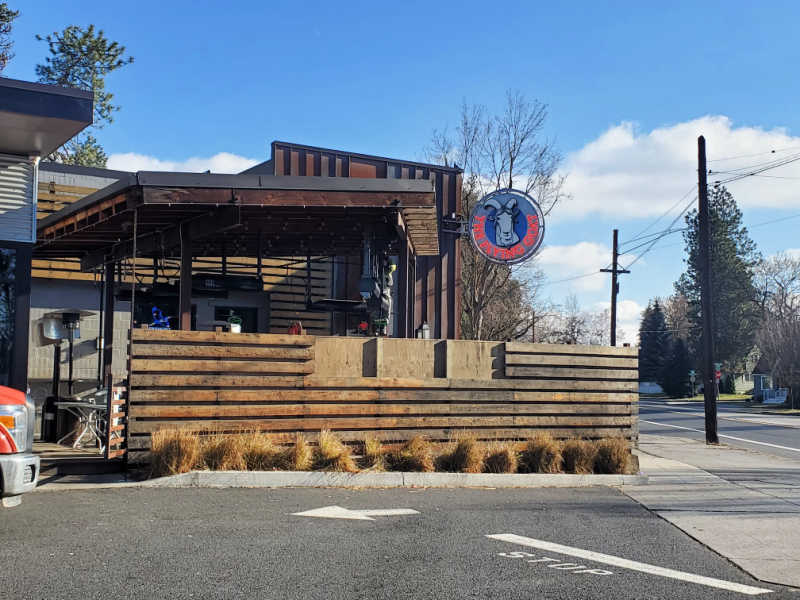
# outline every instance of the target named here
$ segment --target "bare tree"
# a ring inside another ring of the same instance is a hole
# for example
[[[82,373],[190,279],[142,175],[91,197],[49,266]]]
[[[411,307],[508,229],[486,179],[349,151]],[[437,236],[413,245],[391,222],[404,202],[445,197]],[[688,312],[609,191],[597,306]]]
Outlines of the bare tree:
[[[546,215],[564,196],[562,191],[564,179],[557,171],[562,159],[553,142],[542,138],[542,131],[547,115],[546,105],[536,101],[530,102],[519,92],[507,92],[505,109],[499,114],[490,117],[484,107],[462,103],[460,118],[456,130],[452,135],[447,129],[434,131],[428,153],[430,160],[443,164],[459,166],[465,170],[462,191],[462,210],[467,216],[482,196],[491,191],[516,185],[535,196]],[[471,244],[465,243],[461,245],[462,263],[462,336],[467,339],[529,339],[536,320],[538,294],[543,276],[531,260],[523,266],[511,267],[490,262],[474,250]]]
[[[763,356],[771,367],[773,380],[779,386],[789,388],[793,405],[797,405],[800,400],[800,259],[784,254],[780,254],[763,261],[757,268],[755,280],[764,310],[761,325],[756,337],[758,346]]]
[[[688,342],[689,333],[691,328],[691,323],[689,319],[689,301],[682,293],[676,293],[665,300],[661,301],[662,308],[665,316],[667,327],[670,331],[674,339],[681,339],[684,343]]]

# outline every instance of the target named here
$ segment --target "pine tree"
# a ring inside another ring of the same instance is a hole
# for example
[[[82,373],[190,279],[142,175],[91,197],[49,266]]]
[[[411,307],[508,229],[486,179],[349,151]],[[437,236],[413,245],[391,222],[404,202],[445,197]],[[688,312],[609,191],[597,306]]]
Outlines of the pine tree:
[[[40,82],[94,91],[94,120],[92,128],[99,129],[112,122],[114,113],[121,108],[113,103],[113,94],[105,90],[105,79],[108,74],[133,62],[133,58],[125,55],[126,48],[117,42],[108,40],[102,30],[95,31],[93,24],[83,28],[73,25],[45,37],[37,35],[37,39],[47,43],[50,55],[46,57],[45,63],[36,65],[36,72]],[[85,130],[48,158],[62,163],[88,166],[105,167],[107,158],[106,154],[90,130]]]
[[[678,398],[685,396],[689,389],[690,381],[689,376],[689,372],[691,368],[691,362],[688,350],[686,345],[682,339],[678,338],[672,343],[671,351],[663,369],[661,378],[659,382],[665,393],[671,397]]]
[[[754,271],[761,259],[756,247],[742,223],[742,215],[732,195],[723,186],[715,186],[709,195],[711,234],[711,282],[714,319],[712,326],[715,361],[722,362],[725,370],[736,371],[753,347],[755,334],[760,320],[760,313],[753,281]],[[689,337],[689,350],[696,364],[702,348],[702,318],[700,289],[701,257],[699,246],[699,222],[696,210],[686,216],[687,230],[684,234],[687,255],[686,270],[675,285],[676,292],[684,295],[688,302],[688,318],[691,329]]]
[[[9,8],[7,2],[0,2],[0,74],[14,55],[12,51],[13,43],[10,37],[13,22],[19,15],[19,11],[15,11]]]
[[[639,366],[639,381],[657,382],[661,380],[665,362],[667,358],[670,346],[670,336],[666,326],[666,321],[660,301],[656,299],[645,308],[640,325]]]

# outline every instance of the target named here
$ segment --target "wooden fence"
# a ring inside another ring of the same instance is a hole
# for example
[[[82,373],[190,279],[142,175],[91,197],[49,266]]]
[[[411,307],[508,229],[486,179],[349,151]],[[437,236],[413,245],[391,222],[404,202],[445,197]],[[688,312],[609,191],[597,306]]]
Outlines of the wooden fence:
[[[505,365],[498,378],[337,377],[327,373],[315,373],[315,339],[311,336],[143,330],[133,330],[131,344],[129,447],[133,450],[147,450],[151,433],[160,429],[178,427],[201,431],[261,430],[271,432],[279,439],[288,440],[297,432],[335,431],[345,440],[359,440],[368,435],[387,441],[402,441],[418,434],[442,441],[467,432],[480,439],[524,439],[544,430],[557,437],[601,438],[621,435],[632,440],[638,436],[637,349],[509,343],[503,344]],[[447,340],[449,360],[458,360],[459,350],[477,342]],[[411,346],[420,340],[402,340]]]

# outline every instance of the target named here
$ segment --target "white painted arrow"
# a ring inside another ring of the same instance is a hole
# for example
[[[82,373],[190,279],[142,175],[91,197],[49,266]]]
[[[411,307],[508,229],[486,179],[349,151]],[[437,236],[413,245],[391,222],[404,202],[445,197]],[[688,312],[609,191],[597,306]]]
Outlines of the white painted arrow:
[[[403,508],[395,509],[375,509],[353,510],[337,506],[329,506],[292,514],[296,516],[302,516],[324,518],[332,518],[356,520],[374,520],[373,517],[378,516],[389,516],[419,514],[417,510]]]

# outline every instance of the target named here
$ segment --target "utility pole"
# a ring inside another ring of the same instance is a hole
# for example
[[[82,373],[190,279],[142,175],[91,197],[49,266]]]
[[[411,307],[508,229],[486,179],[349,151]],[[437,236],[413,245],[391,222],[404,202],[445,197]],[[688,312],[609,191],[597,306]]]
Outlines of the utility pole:
[[[631,272],[625,269],[619,269],[618,262],[619,255],[618,248],[618,230],[614,228],[613,233],[612,256],[612,269],[601,269],[601,272],[607,272],[612,274],[611,292],[610,341],[610,346],[616,346],[616,333],[617,299],[619,288],[617,278],[619,274],[626,274]]]
[[[698,206],[700,265],[701,269],[701,306],[702,316],[704,401],[705,413],[705,431],[707,444],[718,444],[717,423],[716,382],[713,355],[713,315],[711,281],[711,228],[708,198],[705,138],[701,135],[698,139]]]

